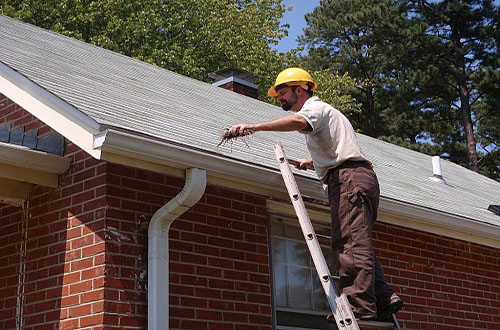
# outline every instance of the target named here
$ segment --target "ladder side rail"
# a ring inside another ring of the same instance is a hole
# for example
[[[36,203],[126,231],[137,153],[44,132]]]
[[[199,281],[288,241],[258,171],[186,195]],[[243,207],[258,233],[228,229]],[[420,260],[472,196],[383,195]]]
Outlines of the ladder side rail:
[[[331,275],[317,238],[299,190],[293,174],[291,170],[283,149],[279,142],[273,148],[280,167],[281,172],[291,200],[296,213],[314,264],[321,282],[331,309],[335,317],[336,322],[339,329],[354,330],[359,330],[358,326],[345,295],[339,296],[336,291],[333,283],[333,279]]]
[[[295,180],[291,171],[287,163],[285,157],[280,157],[279,162],[282,175],[295,211],[297,215],[304,237],[309,249],[315,266],[318,272],[318,274],[322,283],[330,281],[326,276],[330,276],[326,261],[322,253],[319,243],[315,238],[315,233],[311,222],[302,199]],[[334,304],[336,309],[336,304],[334,299],[338,296],[334,288],[330,289],[330,285],[326,284],[328,292],[327,297],[329,299],[333,296],[332,304]]]

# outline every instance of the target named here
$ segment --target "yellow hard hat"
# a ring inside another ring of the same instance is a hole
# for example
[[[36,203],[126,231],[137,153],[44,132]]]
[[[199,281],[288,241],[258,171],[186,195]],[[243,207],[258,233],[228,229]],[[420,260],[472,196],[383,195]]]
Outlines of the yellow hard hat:
[[[298,68],[288,68],[279,73],[276,79],[275,83],[268,91],[268,95],[271,97],[277,97],[278,95],[276,89],[278,86],[286,83],[289,86],[294,86],[298,85],[305,86],[309,86],[311,90],[315,90],[318,86],[318,84],[314,82],[310,74],[306,71],[302,69]],[[306,84],[310,82],[312,84]]]

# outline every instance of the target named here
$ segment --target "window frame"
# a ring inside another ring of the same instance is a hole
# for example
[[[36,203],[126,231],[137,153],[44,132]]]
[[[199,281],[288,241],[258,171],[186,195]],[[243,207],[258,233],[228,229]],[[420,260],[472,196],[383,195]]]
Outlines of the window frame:
[[[283,325],[278,325],[278,313],[282,312],[287,313],[287,312],[313,316],[320,316],[324,317],[326,323],[326,317],[330,312],[329,310],[324,312],[312,310],[277,306],[275,290],[275,268],[273,250],[276,238],[304,243],[308,253],[307,244],[303,236],[301,236],[301,239],[291,237],[283,236],[275,235],[273,228],[278,223],[282,223],[287,226],[297,227],[302,235],[303,234],[297,217],[288,212],[269,212],[268,220],[269,228],[269,244],[271,292],[271,303],[273,319],[273,329],[278,330],[317,330],[317,328]],[[329,210],[320,209],[308,213],[315,215],[315,218],[311,220],[314,230],[321,237],[320,242],[322,249],[326,249],[331,248],[329,237],[330,229],[330,215]],[[314,283],[311,283],[312,294],[314,295]],[[328,239],[323,238],[326,231]],[[311,296],[311,302],[314,302],[314,296]],[[287,204],[288,211],[292,208]],[[311,269],[315,270],[314,264]],[[330,271],[334,270],[330,266]],[[333,259],[336,257],[332,255]]]

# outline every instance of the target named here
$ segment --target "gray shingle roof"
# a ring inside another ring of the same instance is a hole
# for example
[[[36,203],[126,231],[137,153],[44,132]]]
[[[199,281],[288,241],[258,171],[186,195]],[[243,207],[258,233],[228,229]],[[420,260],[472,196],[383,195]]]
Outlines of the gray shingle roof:
[[[148,64],[69,38],[0,15],[0,61],[78,109],[102,125],[108,125],[148,135],[226,157],[278,169],[271,146],[278,141],[282,141],[288,156],[293,159],[308,156],[303,136],[297,132],[284,133],[260,132],[248,138],[249,149],[242,141],[235,141],[233,145],[218,146],[223,128],[241,122],[251,122],[275,119],[285,114],[280,108]],[[374,164],[380,183],[382,196],[391,199],[468,218],[500,227],[500,217],[487,210],[489,204],[500,204],[500,183],[447,161],[442,161],[442,171],[448,185],[439,185],[428,178],[432,173],[431,160],[429,156],[409,150],[362,135],[358,135],[360,142],[366,155]],[[300,174],[316,178],[315,173]]]

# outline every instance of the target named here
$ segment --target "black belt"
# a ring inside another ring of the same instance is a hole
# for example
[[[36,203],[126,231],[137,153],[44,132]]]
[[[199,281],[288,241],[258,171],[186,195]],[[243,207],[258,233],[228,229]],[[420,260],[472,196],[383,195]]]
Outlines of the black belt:
[[[327,178],[334,173],[334,172],[344,168],[351,168],[364,167],[369,169],[373,169],[373,168],[372,164],[367,161],[361,161],[347,160],[345,161],[339,165],[337,167],[328,169],[327,173],[325,177],[326,178]]]
[[[366,161],[359,161],[351,160],[347,160],[345,161],[336,167],[329,170],[329,171],[333,171],[338,170],[345,168],[352,168],[363,167],[371,169],[373,168],[372,164]]]

